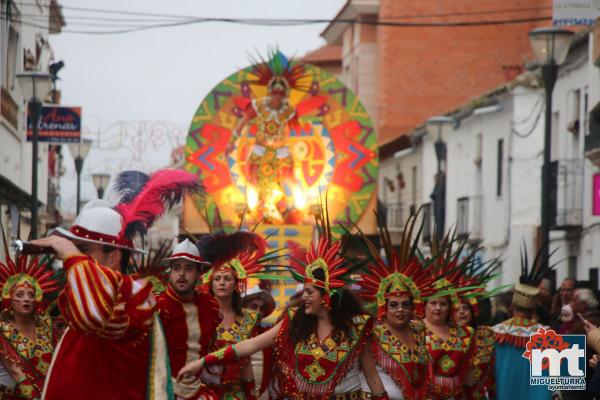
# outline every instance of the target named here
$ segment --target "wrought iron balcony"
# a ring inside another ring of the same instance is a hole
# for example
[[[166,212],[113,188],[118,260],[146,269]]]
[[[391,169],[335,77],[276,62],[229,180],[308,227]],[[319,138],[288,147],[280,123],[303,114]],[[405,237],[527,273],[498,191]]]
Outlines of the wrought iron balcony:
[[[551,183],[549,196],[551,217],[550,224],[552,230],[565,230],[580,229],[582,224],[583,192],[583,159],[565,159],[551,162],[550,167]]]

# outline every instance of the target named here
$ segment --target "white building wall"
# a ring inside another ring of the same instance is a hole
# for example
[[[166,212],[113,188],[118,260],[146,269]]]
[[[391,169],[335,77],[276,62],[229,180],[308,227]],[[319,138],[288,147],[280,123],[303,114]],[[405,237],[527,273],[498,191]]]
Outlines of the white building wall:
[[[484,260],[500,256],[504,262],[502,272],[495,284],[511,284],[517,281],[520,273],[520,256],[523,243],[527,246],[529,256],[532,261],[537,243],[541,208],[541,173],[544,143],[544,89],[530,80],[527,85],[517,84],[495,98],[499,101],[499,108],[483,108],[462,119],[458,127],[445,129],[442,136],[447,145],[446,229],[453,227],[457,220],[457,200],[462,197],[481,197],[481,219],[480,223],[482,244],[485,248]],[[558,262],[556,273],[558,283],[566,276],[573,275],[580,280],[589,280],[591,268],[600,268],[600,216],[592,216],[592,180],[594,174],[600,173],[600,169],[584,158],[585,136],[588,132],[588,114],[600,101],[600,68],[594,65],[591,56],[592,46],[581,45],[572,50],[565,65],[561,67],[553,95],[553,113],[558,116],[553,136],[552,160],[580,159],[583,165],[582,185],[573,196],[582,200],[582,230],[567,234],[563,231],[552,231],[550,251],[556,251],[550,262]],[[389,198],[389,193],[383,191],[384,178],[395,180],[398,170],[402,172],[406,181],[405,191],[398,195],[402,202],[413,197],[414,191],[408,180],[412,166],[418,166],[420,183],[417,195],[418,205],[431,202],[437,164],[434,147],[436,135],[425,134],[412,151],[402,152],[401,156],[382,161],[379,183],[379,198]],[[502,194],[497,194],[498,142],[502,138],[504,145]],[[574,115],[579,115],[579,138],[568,129]],[[579,109],[574,109],[574,94],[577,89],[581,94]],[[420,139],[420,134],[414,133],[412,139]],[[584,99],[587,92],[587,107]]]
[[[592,210],[593,188],[592,183],[593,175],[600,172],[600,168],[594,166],[585,158],[584,165],[583,190],[583,225],[582,236],[580,244],[577,275],[578,279],[589,279],[589,270],[592,268],[600,268],[600,245],[600,216],[592,216]],[[600,67],[593,65],[592,54],[594,35],[589,35],[588,58],[584,67],[585,71],[585,87],[588,97],[587,109],[582,101],[582,111],[583,120],[580,126],[583,129],[582,138],[589,133],[589,127],[587,124],[589,111],[595,107],[600,101]],[[577,85],[577,80],[573,82]]]
[[[600,216],[592,215],[593,187],[593,175],[600,172],[600,170],[584,157],[585,136],[588,132],[587,117],[590,110],[600,102],[600,68],[593,64],[591,55],[592,49],[591,42],[593,38],[590,34],[588,46],[582,45],[571,51],[566,62],[559,70],[559,76],[553,92],[553,113],[558,115],[557,133],[552,136],[558,143],[553,142],[553,157],[560,159],[580,159],[583,165],[581,186],[574,195],[581,201],[582,207],[581,218],[582,222],[581,231],[568,234],[564,232],[552,232],[552,247],[558,249],[553,260],[565,260],[565,266],[557,269],[558,281],[571,274],[579,280],[590,280],[590,268],[600,268]],[[569,123],[579,117],[579,125],[578,134],[569,131]],[[574,99],[576,91],[579,91],[581,100],[577,110]],[[584,100],[587,92],[587,108]],[[572,266],[570,272],[568,267],[569,263]]]
[[[382,203],[388,207],[394,208],[400,205],[403,221],[410,215],[410,207],[414,205],[417,209],[422,204],[421,197],[422,176],[421,169],[421,147],[414,147],[399,152],[394,156],[381,161],[380,166],[378,182],[378,197]],[[394,189],[392,191],[386,181],[391,181]]]
[[[4,84],[4,79],[1,79],[3,85],[19,108],[17,121],[18,125],[16,129],[4,118],[0,116],[0,174],[26,192],[31,194],[32,154],[32,144],[26,141],[26,125],[25,116],[26,104],[16,79],[12,79]],[[34,3],[25,3],[17,1],[15,3],[21,15],[26,15],[28,20],[35,19],[37,27],[26,24],[20,24],[16,56],[16,74],[24,72],[24,55],[28,51],[35,56],[37,52],[36,47],[40,37],[45,44],[40,49],[36,67],[40,71],[46,72],[53,57],[52,49],[48,43],[49,29],[48,2],[42,1],[39,6]],[[40,142],[39,146],[38,169],[38,199],[43,203],[47,203],[48,185],[48,145]],[[0,37],[1,44],[0,49],[4,54],[0,58],[0,74],[5,74],[7,70],[7,57],[8,37]],[[2,29],[0,35],[4,35],[8,23],[5,18],[1,23]],[[28,227],[24,226],[21,235],[25,238],[28,234]]]
[[[539,223],[540,175],[543,130],[539,126],[526,137],[518,137],[511,129],[515,122],[528,118],[541,94],[537,91],[519,86],[498,97],[499,103],[495,106],[481,108],[460,121],[460,125],[447,135],[448,157],[446,194],[446,228],[450,229],[456,226],[458,214],[458,199],[469,197],[469,230],[475,239],[481,239],[484,249],[483,260],[501,256],[503,260],[503,270],[497,284],[513,283],[519,276],[520,247],[524,240],[531,255],[533,250],[536,228]],[[499,140],[503,142],[500,193],[498,192]]]

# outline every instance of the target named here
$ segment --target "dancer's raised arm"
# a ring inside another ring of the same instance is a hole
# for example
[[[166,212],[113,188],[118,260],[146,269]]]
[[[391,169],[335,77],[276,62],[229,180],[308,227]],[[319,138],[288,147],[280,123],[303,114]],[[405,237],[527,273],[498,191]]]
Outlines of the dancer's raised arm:
[[[224,363],[233,362],[251,355],[266,348],[274,345],[276,336],[280,329],[283,321],[281,321],[266,332],[254,337],[226,347],[218,350],[200,359],[185,365],[179,372],[177,376],[177,380],[183,380],[193,375],[197,375],[205,366],[226,364]]]

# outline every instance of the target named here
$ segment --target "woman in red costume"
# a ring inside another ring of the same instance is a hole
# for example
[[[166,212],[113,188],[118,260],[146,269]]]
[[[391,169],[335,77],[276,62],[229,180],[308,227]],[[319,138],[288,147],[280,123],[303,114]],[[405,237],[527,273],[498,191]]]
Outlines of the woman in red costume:
[[[317,245],[313,245],[305,260],[294,267],[293,275],[305,283],[301,307],[287,310],[280,322],[266,332],[256,337],[224,348],[184,367],[179,373],[180,379],[199,372],[204,367],[235,361],[248,356],[269,346],[274,346],[275,366],[278,370],[280,398],[291,399],[357,399],[362,397],[359,373],[362,368],[374,399],[388,399],[377,373],[368,342],[374,320],[363,312],[360,305],[350,291],[344,289],[345,283],[342,279],[349,271],[351,262],[343,257],[339,242],[333,242],[330,230],[321,219],[321,236]]]
[[[505,287],[499,288],[487,294],[483,288],[495,275],[501,264],[495,259],[470,270],[464,274],[459,287],[473,287],[475,289],[457,292],[459,304],[454,312],[453,319],[457,324],[466,327],[474,328],[473,343],[473,353],[469,360],[468,372],[464,381],[466,398],[470,400],[479,400],[495,398],[494,353],[494,334],[490,326],[482,325],[477,325],[475,320],[479,314],[478,301],[484,297],[488,297]]]
[[[233,345],[257,334],[258,313],[241,307],[241,294],[245,292],[247,278],[254,276],[263,269],[265,262],[274,258],[273,253],[265,255],[266,241],[258,235],[248,232],[237,232],[229,235],[220,233],[205,238],[199,245],[202,257],[212,263],[213,268],[204,278],[204,282],[219,304],[221,314],[223,318],[216,331],[215,349]],[[233,400],[255,399],[255,385],[252,367],[247,357],[239,361],[207,367],[201,377],[222,399]]]
[[[37,399],[41,398],[44,382],[56,342],[53,333],[51,319],[42,300],[44,296],[60,289],[57,282],[51,278],[53,274],[52,270],[47,269],[45,264],[39,264],[38,258],[27,265],[27,256],[20,256],[17,266],[9,257],[6,265],[0,263],[0,283],[2,290],[3,313],[0,322],[0,362],[7,372],[10,379],[14,380],[13,385],[7,385],[5,379],[0,386],[0,399]]]
[[[423,302],[425,297],[431,294],[434,278],[431,269],[418,259],[416,252],[420,234],[416,235],[414,243],[411,238],[417,216],[407,219],[404,236],[398,251],[393,248],[389,231],[380,224],[380,232],[386,257],[382,258],[376,248],[365,238],[375,263],[369,266],[369,273],[362,275],[361,285],[364,289],[361,294],[365,299],[376,303],[378,320],[374,325],[371,347],[379,375],[390,398],[395,400],[410,399],[424,399],[427,391],[427,376],[429,356],[425,341],[425,327],[421,320],[423,316]]]
[[[436,292],[426,303],[425,310],[426,342],[432,361],[429,368],[429,392],[427,398],[438,399],[465,399],[464,380],[468,371],[473,345],[473,327],[456,325],[451,318],[451,310],[457,308],[459,304],[457,293],[461,290],[458,286],[460,277],[472,258],[468,257],[459,263],[458,260],[464,248],[463,244],[453,251],[452,246],[453,241],[445,241],[439,252],[434,249],[434,257],[438,266],[436,273],[436,280],[433,286]]]

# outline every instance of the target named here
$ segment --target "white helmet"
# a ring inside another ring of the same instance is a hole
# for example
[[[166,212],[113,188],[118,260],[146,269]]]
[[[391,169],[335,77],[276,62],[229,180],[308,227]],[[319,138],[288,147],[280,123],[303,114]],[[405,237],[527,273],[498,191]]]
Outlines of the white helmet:
[[[201,258],[197,246],[192,243],[189,239],[186,239],[177,245],[176,245],[171,256],[162,260],[162,263],[167,263],[174,260],[181,259],[185,259],[202,265],[206,265],[211,264]]]

